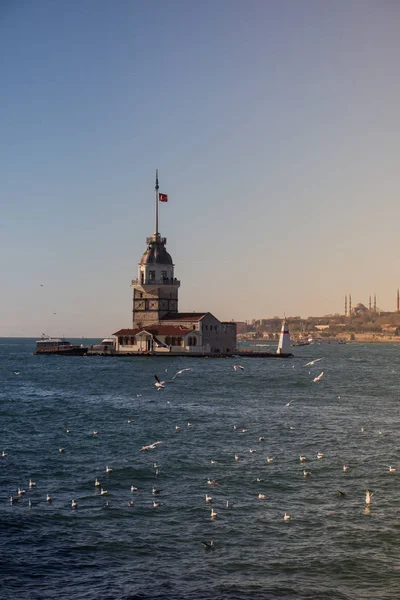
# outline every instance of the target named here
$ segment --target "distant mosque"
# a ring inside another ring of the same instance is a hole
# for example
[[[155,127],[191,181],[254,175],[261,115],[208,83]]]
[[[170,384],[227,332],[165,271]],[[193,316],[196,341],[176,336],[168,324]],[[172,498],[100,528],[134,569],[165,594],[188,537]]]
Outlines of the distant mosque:
[[[363,303],[359,303],[352,307],[352,299],[351,294],[345,295],[344,302],[344,317],[361,316],[371,314],[381,314],[382,312],[377,306],[376,294],[373,296],[373,304],[371,294],[369,297],[369,304],[368,309]],[[397,288],[396,299],[396,311],[394,312],[400,313],[400,292]]]
[[[155,233],[146,239],[147,247],[138,264],[138,277],[130,282],[133,289],[133,311],[132,328],[119,330],[113,334],[116,338],[116,353],[121,354],[182,355],[230,355],[236,351],[236,322],[221,322],[209,312],[178,312],[178,292],[181,282],[175,277],[173,261],[166,248],[166,238],[160,236],[158,222],[159,202],[168,202],[168,195],[159,193],[158,171],[157,170],[155,189]]]

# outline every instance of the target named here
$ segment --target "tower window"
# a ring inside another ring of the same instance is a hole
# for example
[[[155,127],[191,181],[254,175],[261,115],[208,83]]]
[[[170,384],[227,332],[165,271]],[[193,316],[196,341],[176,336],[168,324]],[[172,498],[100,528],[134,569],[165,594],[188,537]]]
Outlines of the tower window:
[[[151,281],[155,281],[155,271],[149,271],[149,280]]]
[[[163,280],[167,279],[167,272],[165,271],[161,271],[161,277]]]

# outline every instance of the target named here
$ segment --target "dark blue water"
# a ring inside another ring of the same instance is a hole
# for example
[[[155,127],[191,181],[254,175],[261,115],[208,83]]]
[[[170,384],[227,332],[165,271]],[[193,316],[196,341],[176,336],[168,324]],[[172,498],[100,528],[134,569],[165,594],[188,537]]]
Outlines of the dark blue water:
[[[0,340],[0,448],[7,456],[0,456],[0,520],[1,598],[46,599],[267,599],[352,600],[400,598],[399,499],[400,347],[393,345],[323,345],[298,348],[294,359],[207,359],[75,357],[33,356],[34,340]],[[154,374],[166,380],[181,368],[190,368],[159,392],[154,386]],[[217,517],[212,521],[205,495],[211,494]],[[375,491],[369,511],[365,508],[365,489]],[[19,486],[26,491],[18,502],[10,503]],[[215,541],[215,550],[204,551],[202,541]],[[141,446],[161,441],[152,451],[140,452]],[[93,483],[97,477],[108,494],[102,495]],[[324,356],[314,367],[304,367],[306,361]],[[244,371],[233,372],[232,364],[243,364]],[[311,382],[323,369],[324,375],[318,383]],[[71,509],[71,499],[79,501],[77,510]],[[216,480],[220,486],[209,486],[208,477]],[[399,467],[399,472],[389,472],[389,466]],[[291,515],[290,521],[283,521],[285,511]],[[317,452],[324,452],[325,458],[317,460]],[[305,464],[299,461],[300,454],[307,457]],[[53,503],[46,502],[47,493],[53,497]],[[235,504],[226,510],[226,500]],[[304,478],[303,468],[312,472]],[[154,485],[161,493],[152,495]],[[162,506],[153,508],[155,498]],[[37,484],[29,489],[30,478]],[[114,470],[107,475],[106,464]]]

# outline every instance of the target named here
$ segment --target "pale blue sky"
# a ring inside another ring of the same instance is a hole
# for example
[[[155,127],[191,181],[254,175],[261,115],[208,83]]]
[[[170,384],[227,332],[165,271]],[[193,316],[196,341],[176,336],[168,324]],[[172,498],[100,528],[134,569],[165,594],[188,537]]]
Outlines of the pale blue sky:
[[[222,320],[264,318],[279,315],[319,315],[343,311],[343,295],[352,292],[353,300],[368,303],[368,295],[376,293],[380,308],[395,309],[399,257],[400,3],[396,0],[278,0],[146,0],[68,0],[4,0],[0,4],[0,170],[0,265],[2,276],[0,335],[33,335],[103,336],[131,324],[131,279],[136,277],[138,261],[154,228],[154,172],[160,170],[160,190],[169,194],[169,203],[160,206],[160,232],[166,236],[180,284],[180,310],[209,310]]]

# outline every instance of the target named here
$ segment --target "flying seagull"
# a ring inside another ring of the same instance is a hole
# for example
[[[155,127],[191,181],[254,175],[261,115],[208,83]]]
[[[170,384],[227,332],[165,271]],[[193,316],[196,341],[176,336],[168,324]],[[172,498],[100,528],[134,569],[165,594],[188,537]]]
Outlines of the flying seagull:
[[[304,366],[312,366],[317,362],[323,359],[323,357],[319,358],[318,358],[311,361],[305,364]]]
[[[158,445],[162,443],[161,441],[158,441],[154,443],[146,446],[144,446],[138,451],[147,451],[151,449],[153,449]]]
[[[160,381],[160,380],[157,375],[154,375],[156,381],[154,385],[155,385],[157,389],[163,389],[165,386],[165,381]]]
[[[324,374],[324,371],[323,371],[318,375],[320,376],[315,377],[313,380],[313,382],[317,382],[320,381]]]
[[[172,381],[173,380],[179,375],[186,371],[191,371],[194,369],[190,368],[185,368],[180,370],[172,377]]]
[[[244,370],[244,367],[240,365],[233,365],[233,368],[235,372],[239,370]]]

